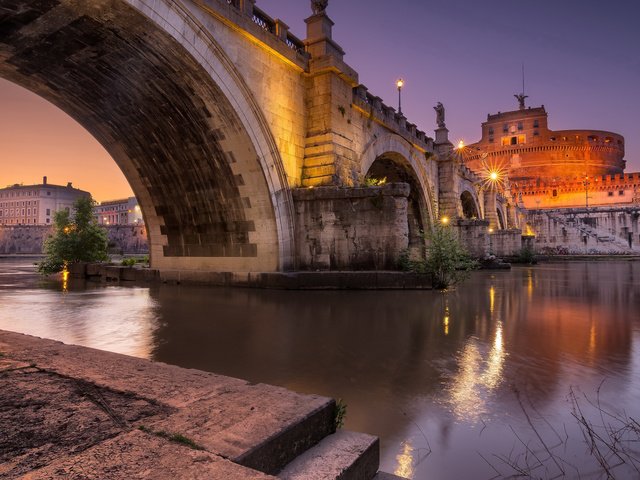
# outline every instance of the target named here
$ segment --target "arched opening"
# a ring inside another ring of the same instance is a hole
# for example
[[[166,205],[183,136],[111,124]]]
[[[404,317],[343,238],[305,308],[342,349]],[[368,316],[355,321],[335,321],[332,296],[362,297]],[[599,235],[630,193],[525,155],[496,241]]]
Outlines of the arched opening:
[[[473,197],[469,191],[465,191],[461,194],[460,198],[462,209],[463,214],[463,218],[468,219],[479,219],[479,214],[476,202]]]
[[[424,197],[421,190],[419,182],[408,161],[399,154],[392,152],[387,152],[376,159],[372,164],[367,173],[366,178],[371,180],[375,183],[396,183],[400,182],[409,184],[410,188],[407,209],[408,235],[408,249],[410,258],[423,258],[425,247],[423,234],[425,226],[429,220]]]
[[[498,229],[503,230],[507,227],[506,226],[503,213],[502,213],[501,209],[497,209],[496,212],[497,212],[498,228]]]
[[[193,56],[165,30],[123,0],[97,0],[93,2],[20,0],[0,8],[3,24],[0,34],[0,76],[25,87],[53,103],[79,122],[103,145],[124,173],[144,213],[149,235],[152,265],[164,271],[202,270],[267,271],[286,268],[287,252],[282,250],[282,239],[290,237],[291,220],[276,205],[276,197],[286,197],[287,188],[278,177],[282,166],[265,167],[265,162],[278,161],[258,151],[256,136],[269,134],[247,126],[255,112],[238,111],[239,98],[229,98],[228,85],[223,89]],[[184,30],[191,28],[186,19],[172,17],[173,22],[183,21]]]

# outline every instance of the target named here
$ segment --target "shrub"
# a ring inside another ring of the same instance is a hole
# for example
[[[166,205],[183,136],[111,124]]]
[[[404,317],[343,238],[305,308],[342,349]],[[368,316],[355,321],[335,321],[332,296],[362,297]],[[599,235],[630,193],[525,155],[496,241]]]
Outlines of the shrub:
[[[440,225],[435,225],[426,236],[428,242],[426,250],[426,259],[424,263],[424,271],[432,275],[433,283],[434,288],[444,289],[454,285],[462,281],[468,277],[470,271],[478,267],[476,260],[471,259],[467,251],[459,241],[451,228]]]
[[[39,272],[46,275],[62,271],[69,263],[102,261],[107,260],[107,232],[97,224],[93,214],[94,201],[89,197],[80,197],[74,203],[74,213],[73,218],[68,210],[61,210],[54,213],[54,234],[46,240],[44,247],[45,259],[37,265]]]

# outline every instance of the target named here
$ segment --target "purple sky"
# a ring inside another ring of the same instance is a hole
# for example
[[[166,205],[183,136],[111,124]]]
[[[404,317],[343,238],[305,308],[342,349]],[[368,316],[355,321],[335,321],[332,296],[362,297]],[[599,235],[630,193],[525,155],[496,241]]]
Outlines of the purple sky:
[[[403,111],[409,120],[432,136],[435,125],[434,105],[440,100],[446,107],[446,119],[452,141],[464,139],[467,144],[479,140],[481,123],[487,114],[517,109],[517,101],[512,97],[522,89],[521,64],[525,63],[527,103],[532,106],[546,105],[551,129],[595,129],[612,131],[623,135],[626,140],[627,172],[640,171],[640,64],[640,0],[532,0],[528,1],[478,0],[330,0],[328,12],[335,24],[333,37],[346,51],[345,61],[359,72],[360,82],[390,105],[397,106],[396,78],[403,77],[406,83],[403,93]],[[129,195],[129,187],[114,163],[96,141],[71,120],[52,106],[0,78],[0,185],[18,182],[35,183],[48,174],[50,182],[65,184],[69,181],[92,192],[100,200]],[[300,39],[305,37],[304,18],[311,14],[309,0],[258,0],[257,5],[273,17],[283,19]]]
[[[445,105],[447,126],[453,140],[464,139],[467,144],[479,140],[481,123],[487,114],[518,109],[514,95],[522,90],[521,67],[525,63],[527,106],[546,105],[551,129],[600,129],[622,134],[626,141],[627,171],[640,171],[640,29],[640,0],[540,0],[518,1],[490,0],[330,0],[327,12],[335,23],[333,38],[346,50],[345,61],[358,71],[360,82],[391,106],[397,106],[396,77],[403,77],[407,83],[403,91],[403,111],[409,120],[433,137],[435,114],[432,108],[439,100]],[[305,37],[304,19],[311,13],[308,0],[258,0],[257,5],[273,17],[282,19],[296,36]]]

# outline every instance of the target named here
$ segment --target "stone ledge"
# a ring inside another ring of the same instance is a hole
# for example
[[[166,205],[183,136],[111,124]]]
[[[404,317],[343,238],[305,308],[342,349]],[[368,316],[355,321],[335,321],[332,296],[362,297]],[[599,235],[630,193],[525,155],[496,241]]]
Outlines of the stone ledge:
[[[304,188],[292,189],[292,194],[295,201],[309,201],[333,199],[358,198],[366,198],[380,196],[397,196],[408,197],[410,190],[409,184],[403,183],[390,183],[386,185],[375,187],[346,187],[324,186],[313,188]]]

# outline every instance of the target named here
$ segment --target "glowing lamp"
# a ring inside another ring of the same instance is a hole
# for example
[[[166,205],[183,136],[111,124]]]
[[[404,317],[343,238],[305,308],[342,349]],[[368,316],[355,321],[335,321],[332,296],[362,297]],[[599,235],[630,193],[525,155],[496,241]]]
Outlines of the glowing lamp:
[[[396,81],[396,85],[398,89],[402,89],[404,85],[404,80],[400,78]]]
[[[458,143],[457,149],[462,150],[465,146],[463,139],[462,141],[461,139]]]
[[[490,180],[495,181],[497,181],[499,177],[499,176],[498,172],[494,171],[492,171],[489,176]]]
[[[449,218],[445,216],[441,218],[441,222],[443,225],[447,225],[449,222]]]

